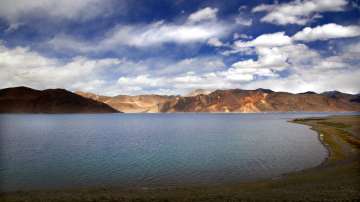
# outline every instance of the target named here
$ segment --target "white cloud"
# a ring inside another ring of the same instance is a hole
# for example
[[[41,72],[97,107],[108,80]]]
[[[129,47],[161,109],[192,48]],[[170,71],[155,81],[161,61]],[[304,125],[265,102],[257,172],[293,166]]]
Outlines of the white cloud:
[[[135,76],[130,76],[120,77],[116,83],[120,86],[126,86],[132,88],[137,87],[137,91],[136,94],[140,94],[145,91],[149,87],[160,89],[169,89],[173,92],[178,92],[175,94],[183,94],[189,91],[189,90],[198,88],[207,89],[235,88],[241,83],[253,81],[257,76],[268,77],[276,77],[277,75],[273,73],[270,69],[246,67],[247,68],[239,67],[235,65],[227,69],[198,73],[191,71],[183,73],[173,75],[163,76],[158,76],[146,74]]]
[[[293,47],[293,45],[290,45],[286,47],[258,47],[255,49],[257,54],[257,60],[250,59],[246,60],[239,61],[233,64],[232,63],[232,67],[235,67],[239,69],[251,69],[256,73],[258,73],[258,75],[265,76],[272,76],[276,75],[275,71],[281,71],[289,67],[290,66],[288,62],[289,55],[286,50],[290,48],[288,47]]]
[[[257,56],[256,60],[253,59],[243,60],[233,63],[232,66],[240,70],[247,71],[251,71],[255,74],[259,76],[268,77],[278,77],[279,72],[286,70],[291,72],[295,72],[299,69],[313,68],[320,60],[320,55],[316,52],[310,49],[304,44],[288,44],[286,45],[282,43],[276,44],[271,44],[274,46],[270,46],[266,43],[267,46],[264,46],[264,43],[259,43],[259,45],[254,47],[255,52]],[[277,46],[280,44],[282,46]]]
[[[232,65],[241,68],[269,69],[275,73],[287,69],[292,69],[295,71],[302,68],[309,69],[323,69],[323,70],[347,68],[351,64],[349,61],[345,61],[345,58],[351,59],[356,58],[353,53],[356,47],[353,43],[353,50],[342,51],[340,56],[336,55],[327,57],[323,57],[316,51],[303,44],[297,44],[294,42],[298,41],[327,40],[325,39],[348,37],[360,35],[358,26],[347,26],[347,27],[334,24],[328,24],[323,26],[319,26],[314,28],[306,28],[296,34],[291,38],[283,32],[268,34],[264,34],[259,36],[253,40],[249,41],[243,41],[239,40],[234,43],[233,50],[229,50],[232,54],[248,52],[249,53],[255,53],[257,56],[257,60],[251,59],[239,61]]]
[[[55,36],[53,39],[48,42],[48,45],[57,50],[73,50],[79,52],[102,51],[118,49],[120,47],[125,46],[141,48],[152,46],[159,46],[165,43],[170,43],[183,44],[205,42],[212,38],[218,38],[227,34],[232,29],[231,25],[221,22],[213,21],[194,24],[178,24],[166,23],[163,21],[159,21],[154,23],[143,25],[144,24],[130,25],[118,25],[108,32],[103,37],[98,39],[97,42],[91,41],[82,41],[72,37],[60,34]]]
[[[233,38],[234,40],[239,39],[252,39],[252,36],[245,34],[234,33],[233,36]]]
[[[284,91],[297,93],[308,91],[314,91],[319,92],[331,90],[338,90],[350,93],[358,93],[360,81],[358,79],[360,72],[358,68],[351,65],[351,61],[360,62],[356,55],[348,55],[349,48],[354,48],[354,44],[343,49],[342,52],[335,56],[323,57],[315,51],[302,44],[292,44],[278,47],[257,47],[258,60],[247,60],[234,63],[230,68],[220,70],[201,72],[188,71],[177,74],[170,74],[165,76],[150,74],[142,74],[135,76],[125,76],[118,79],[117,85],[121,92],[125,92],[135,94],[149,93],[182,94],[187,92],[192,89],[200,88],[207,89],[218,89],[241,88],[249,89],[262,88],[269,88],[278,91]],[[289,76],[281,77],[277,72],[286,69],[288,70]],[[187,63],[186,59],[184,61],[178,63]]]
[[[342,55],[341,54],[342,58],[350,60],[355,59],[359,60],[360,50],[360,40],[356,40],[358,41],[354,42],[342,47],[340,51],[341,51]]]
[[[88,18],[103,14],[104,14],[104,9],[108,7],[109,1],[107,0],[79,0],[75,1],[71,0],[63,0],[59,1],[55,0],[38,0],[34,1],[28,0],[2,0],[0,3],[0,17],[7,19],[10,23],[15,23],[28,15],[39,15],[44,16],[44,15],[57,18],[70,19]]]
[[[194,25],[181,25],[167,24],[162,21],[143,26],[120,26],[114,29],[101,43],[102,46],[109,47],[119,45],[121,44],[131,46],[140,47],[144,47],[148,46],[157,45],[169,42],[181,43],[203,42],[210,38],[223,35],[225,31],[225,27],[220,24],[216,23],[206,23]]]
[[[328,24],[319,26],[313,28],[309,27],[304,28],[303,30],[298,32],[292,37],[294,40],[303,41],[327,40],[329,39],[342,38],[343,38],[360,36],[360,26],[345,26],[339,25],[332,23]]]
[[[163,78],[150,78],[150,76],[146,74],[144,74],[131,78],[122,76],[117,80],[117,84],[121,85],[132,86],[136,86],[141,87],[145,86],[150,87],[157,87],[163,85]]]
[[[127,94],[146,94],[150,93],[169,94],[182,94],[196,88],[213,89],[240,88],[252,89],[261,87],[276,90],[295,92],[314,91],[320,92],[326,90],[338,90],[351,93],[359,92],[359,81],[360,71],[357,65],[360,61],[358,57],[360,50],[358,43],[345,46],[334,55],[325,57],[303,44],[292,44],[277,46],[264,46],[261,42],[259,46],[252,47],[257,55],[257,59],[249,59],[236,62],[229,67],[225,65],[221,57],[214,56],[210,57],[199,57],[189,58],[178,61],[155,61],[160,59],[137,61],[113,58],[95,59],[84,57],[76,57],[66,61],[45,57],[27,48],[20,47],[14,48],[8,48],[0,43],[0,88],[23,85],[40,89],[49,88],[65,88],[71,90],[77,90],[90,91],[95,93],[108,95]],[[279,72],[286,70],[286,76],[280,76]]]
[[[235,72],[231,70],[227,71],[223,71],[200,74],[196,74],[193,72],[188,72],[184,74],[176,75],[169,77],[159,77],[147,75],[141,75],[133,77],[123,77],[119,78],[118,83],[119,86],[126,86],[131,88],[138,87],[136,94],[140,94],[148,91],[146,88],[150,87],[158,89],[168,89],[175,94],[185,94],[190,90],[199,88],[206,89],[213,89],[230,88],[234,86],[233,83],[248,81],[252,80],[254,77],[252,73],[244,74]],[[134,93],[133,91],[128,93]]]
[[[239,54],[239,53],[244,56],[247,55],[254,55],[255,53],[255,49],[251,47],[230,47],[233,49],[227,50],[220,52],[221,55],[228,56],[230,55]]]
[[[63,88],[75,91],[75,90],[90,91],[95,93],[108,95],[153,93],[180,92],[192,85],[200,85],[207,86],[206,82],[211,80],[213,86],[216,84],[220,86],[222,80],[217,77],[218,81],[206,74],[210,72],[223,71],[225,65],[221,59],[208,57],[189,58],[178,61],[161,61],[162,59],[157,59],[137,62],[124,59],[111,58],[97,59],[92,59],[85,57],[77,57],[73,58],[68,61],[62,61],[58,59],[47,58],[27,48],[22,47],[12,48],[8,48],[0,43],[0,88],[3,88],[23,85],[38,89],[55,88]],[[185,72],[193,71],[192,78],[199,78],[198,81],[194,80],[190,84],[185,84],[182,88],[183,80],[190,75]],[[118,80],[113,78],[118,76]]]
[[[352,93],[354,94],[359,93],[360,80],[358,79],[360,76],[360,69],[355,69],[351,71],[347,70],[327,71],[321,71],[307,70],[301,73],[293,74],[287,77],[269,78],[271,79],[256,81],[249,83],[243,85],[244,88],[249,89],[263,88],[265,87],[271,89],[275,91],[280,91],[298,93],[309,91],[314,91],[320,93],[326,91],[331,91],[336,90],[347,93]]]
[[[335,69],[346,68],[348,64],[344,62],[343,58],[339,56],[332,56],[327,58],[326,58],[320,61],[314,68],[319,69]]]
[[[208,72],[213,72],[223,70],[226,66],[220,57],[214,56],[207,56],[209,57],[202,56],[204,57],[199,57],[187,58],[177,61],[170,60],[165,58],[160,60],[161,59],[156,58],[152,60],[146,61],[145,62],[149,66],[153,68],[147,70],[149,74],[159,76],[171,76],[185,73],[186,72],[193,72],[196,74],[200,74]]]
[[[4,45],[0,44],[0,88],[23,85],[41,89],[48,88],[66,88],[72,90],[81,87],[85,90],[90,90],[95,88],[102,84],[104,79],[103,74],[105,70],[120,64],[120,60],[111,58],[107,59],[101,59],[95,60],[84,57],[76,57],[67,62],[63,62],[57,59],[47,58],[37,53],[32,51],[28,48],[19,47],[11,49],[5,47]]]
[[[240,16],[239,16],[235,18],[235,23],[239,25],[247,26],[251,26],[253,22],[252,19],[247,18]]]
[[[298,0],[287,3],[283,3],[279,4],[277,3],[269,5],[262,4],[253,8],[252,12],[268,12],[260,21],[265,22],[272,23],[281,25],[292,24],[296,24],[303,25],[315,18],[322,17],[317,13],[324,12],[330,12],[343,11],[347,4],[347,0]]]
[[[283,32],[276,32],[278,33],[264,34],[259,36],[253,40],[251,41],[237,41],[235,42],[235,46],[239,48],[244,47],[259,47],[261,46],[266,47],[281,46],[288,45],[292,43],[292,39]]]
[[[211,20],[215,20],[217,18],[217,14],[218,10],[217,8],[206,7],[206,8],[201,9],[191,14],[190,15],[188,18],[188,22],[191,23],[195,23],[203,21]]]
[[[250,89],[263,88],[269,88],[276,91],[283,91],[297,93],[308,91],[322,92],[325,91],[337,90],[348,93],[359,93],[360,80],[358,79],[360,76],[360,70],[358,65],[360,62],[359,56],[360,52],[360,41],[346,45],[342,44],[338,51],[335,55],[327,56],[323,56],[316,51],[308,47],[304,44],[295,44],[279,47],[275,47],[277,51],[268,52],[268,56],[276,58],[280,60],[271,60],[269,61],[285,61],[289,75],[284,77],[277,76],[267,77],[266,79],[256,80],[241,84],[242,88]],[[236,63],[233,65],[242,68],[249,68],[252,64],[255,69],[265,69],[266,66],[262,56],[259,53],[257,61],[248,61],[249,65],[242,63]],[[278,58],[286,59],[282,60]]]
[[[247,63],[250,64],[254,61],[248,60],[250,61],[238,62],[233,64],[231,68],[227,71],[223,73],[225,76],[231,80],[246,81],[253,81],[255,76],[272,77],[277,77],[277,76],[271,69],[265,68],[259,68],[248,66],[244,66],[246,62]]]
[[[239,12],[239,13],[235,18],[235,22],[237,25],[246,26],[251,26],[253,24],[253,20],[249,15],[246,10],[247,10],[247,6],[245,4],[244,6],[240,6],[238,10]]]
[[[217,38],[210,38],[207,43],[212,46],[216,47],[220,47],[224,45],[222,41],[221,41]]]

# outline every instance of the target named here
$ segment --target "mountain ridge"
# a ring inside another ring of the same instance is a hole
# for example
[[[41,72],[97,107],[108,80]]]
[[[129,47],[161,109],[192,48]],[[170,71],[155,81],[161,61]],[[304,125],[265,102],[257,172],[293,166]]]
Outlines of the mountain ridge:
[[[134,96],[122,95],[111,97],[107,97],[104,102],[117,109],[127,113],[150,112],[154,113],[189,112],[237,112],[241,113],[262,112],[293,112],[297,111],[312,112],[310,111],[325,112],[360,111],[359,96],[335,91],[330,91],[336,94],[327,92],[321,93],[317,93],[310,91],[302,93],[276,92],[269,89],[258,88],[254,90],[233,89],[221,90],[215,90],[207,94],[199,93],[192,96],[168,95],[136,95]],[[87,93],[79,93],[85,97]],[[99,98],[95,100],[100,101],[101,95]]]
[[[354,95],[335,91],[329,91],[321,93],[317,93],[310,91],[302,93],[276,92],[269,89],[260,88],[253,90],[233,89],[215,90],[205,94],[203,90],[193,91],[201,93],[196,93],[192,96],[168,95],[158,95],[154,94],[146,95],[137,95],[133,96],[129,95],[105,96],[99,95],[93,93],[77,91],[73,93],[64,89],[55,89],[37,90],[26,87],[16,87],[10,88],[0,89],[0,113],[112,113],[116,112],[135,113],[162,113],[185,112],[224,112],[245,113],[268,112],[333,112],[360,111],[360,103],[359,94]]]

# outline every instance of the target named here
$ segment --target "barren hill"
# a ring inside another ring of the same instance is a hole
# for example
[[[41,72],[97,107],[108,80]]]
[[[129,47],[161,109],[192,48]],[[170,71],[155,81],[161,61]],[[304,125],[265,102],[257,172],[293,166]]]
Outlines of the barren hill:
[[[0,113],[114,113],[119,111],[101,102],[95,101],[95,100],[83,97],[63,89],[49,89],[41,91],[25,87],[17,87],[13,88],[8,88],[0,90]]]

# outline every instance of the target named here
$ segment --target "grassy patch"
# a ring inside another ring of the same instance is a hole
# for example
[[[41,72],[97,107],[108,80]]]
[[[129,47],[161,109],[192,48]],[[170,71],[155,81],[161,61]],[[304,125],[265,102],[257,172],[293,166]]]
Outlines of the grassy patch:
[[[321,124],[337,128],[348,128],[352,126],[348,125],[347,125],[343,123],[333,122],[325,121],[321,121],[317,123]]]
[[[314,121],[318,121],[327,120],[323,118],[296,118],[298,119],[294,119],[293,122],[303,122]]]

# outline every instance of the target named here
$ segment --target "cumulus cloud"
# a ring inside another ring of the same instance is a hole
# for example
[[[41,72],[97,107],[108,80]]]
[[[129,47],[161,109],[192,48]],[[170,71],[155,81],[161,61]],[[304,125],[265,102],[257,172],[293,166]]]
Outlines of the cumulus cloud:
[[[62,62],[61,60],[45,57],[27,48],[22,47],[18,47],[11,49],[0,44],[0,87],[2,88],[14,86],[19,86],[23,85],[41,89],[46,88],[59,88],[76,89],[81,87],[84,90],[92,90],[105,82],[104,71],[112,67],[121,63],[121,60],[111,58],[94,60],[84,57],[76,57],[67,62]]]
[[[340,56],[333,56],[326,58],[320,61],[319,62],[319,63],[314,66],[314,68],[319,69],[337,69],[346,68],[348,64],[344,62],[344,58]]]
[[[250,68],[255,70],[256,69],[266,69],[270,70],[267,72],[271,72],[271,70],[282,70],[286,68],[288,64],[286,63],[287,57],[287,55],[281,51],[281,49],[274,47],[272,48],[259,48],[257,49],[258,59],[255,61],[252,59],[241,61],[235,62],[232,66],[240,68]]]
[[[189,23],[195,23],[203,21],[211,20],[215,20],[217,18],[217,14],[218,10],[217,8],[206,7],[204,8],[199,10],[189,15],[188,19],[187,19]]]
[[[247,41],[236,41],[233,47],[235,51],[242,50],[245,48],[249,48],[253,49],[257,59],[240,60],[232,64],[232,67],[244,71],[248,71],[257,72],[257,75],[265,77],[265,79],[255,79],[250,82],[243,83],[242,86],[249,89],[256,88],[263,88],[266,86],[274,90],[297,92],[301,92],[310,90],[317,91],[336,89],[354,93],[356,88],[352,86],[357,83],[354,76],[350,75],[352,70],[359,71],[351,64],[357,64],[359,61],[353,52],[356,52],[357,49],[355,44],[351,44],[352,51],[347,48],[342,50],[335,55],[327,56],[323,56],[317,51],[308,47],[304,44],[296,43],[290,37],[285,35],[283,31],[278,33],[264,34],[259,36],[253,40]],[[344,82],[345,75],[349,76],[350,81],[346,82],[346,86],[336,87],[335,84],[339,81]],[[319,74],[323,78],[331,78],[334,74],[335,80],[320,81],[313,78]],[[283,77],[279,76],[280,72],[286,70],[289,76]],[[337,73],[342,75],[335,75]]]
[[[360,70],[352,65],[352,63],[358,64],[359,60],[356,55],[359,49],[354,50],[349,56],[349,49],[359,47],[355,44],[349,45],[336,55],[328,56],[323,56],[316,51],[308,47],[304,44],[291,44],[287,45],[274,47],[257,47],[258,60],[250,59],[236,62],[226,69],[214,71],[198,73],[190,71],[174,75],[164,76],[157,76],[148,74],[128,77],[123,77],[118,80],[118,84],[128,86],[132,89],[144,90],[145,86],[151,86],[164,92],[178,92],[174,94],[184,93],[194,88],[215,89],[242,88],[246,89],[269,88],[278,91],[284,91],[296,93],[308,91],[313,91],[320,92],[332,90],[338,90],[349,93],[358,93],[360,82],[358,78],[360,75]],[[280,76],[279,71],[287,70],[287,76]],[[167,91],[162,91],[167,88]]]
[[[178,61],[171,61],[160,63],[160,64],[153,61],[137,62],[121,59],[114,58],[92,59],[85,57],[76,57],[66,61],[46,57],[25,47],[10,48],[0,45],[0,88],[24,85],[27,86],[40,89],[51,88],[65,88],[71,90],[75,90],[90,91],[95,93],[108,95],[125,94],[160,93],[170,93],[168,92],[184,93],[193,88],[229,88],[240,82],[251,81],[258,75],[264,75],[269,73],[261,70],[240,69],[236,67],[227,68],[223,61],[219,58],[189,58]],[[143,66],[137,72],[137,66]]]
[[[0,45],[0,88],[23,85],[39,89],[50,88],[65,88],[71,90],[83,90],[105,95],[158,93],[159,94],[181,94],[195,88],[214,89],[237,88],[245,88],[252,89],[260,87],[292,92],[336,90],[352,93],[358,92],[359,82],[358,78],[360,71],[351,64],[358,64],[359,44],[352,44],[345,47],[336,55],[325,57],[303,44],[292,44],[283,46],[267,47],[255,47],[258,59],[239,61],[227,67],[221,58],[215,56],[206,58],[189,58],[178,61],[170,61],[158,63],[151,61],[133,61],[115,58],[93,59],[85,57],[76,57],[66,61],[45,57],[25,47],[10,48]],[[280,77],[278,72],[286,69],[290,76]]]
[[[254,39],[249,41],[245,41],[239,40],[234,43],[233,48],[234,49],[229,51],[233,54],[246,52],[255,54],[257,59],[249,59],[236,62],[232,65],[233,67],[244,68],[263,69],[273,74],[276,74],[281,71],[286,70],[296,71],[300,69],[320,69],[325,70],[346,68],[352,64],[349,60],[345,62],[345,58],[355,58],[353,53],[350,57],[351,50],[343,51],[341,56],[337,55],[324,58],[316,51],[307,47],[305,44],[295,43],[298,41],[303,41],[324,40],[334,38],[350,37],[360,35],[357,26],[348,26],[346,27],[334,24],[322,25],[315,28],[306,28],[296,34],[292,37],[287,36],[284,32],[280,32],[261,35]],[[252,52],[248,50],[254,50]]]
[[[318,57],[318,54],[314,51],[310,50],[308,47],[303,44],[289,44],[287,45],[275,46],[271,47],[267,46],[256,46],[254,47],[257,58],[256,60],[252,59],[238,61],[232,64],[232,67],[235,67],[239,69],[245,69],[248,71],[252,70],[256,74],[260,76],[269,77],[274,77],[278,76],[279,72],[284,70],[295,69],[299,67],[302,68],[310,61],[315,57]]]
[[[259,36],[253,40],[249,41],[242,41],[240,40],[235,42],[235,46],[240,48],[241,47],[261,47],[259,46],[268,47],[279,46],[288,45],[292,43],[292,39],[289,36],[285,35],[285,32],[276,32],[278,33],[264,34],[263,34]]]
[[[233,66],[240,68],[269,69],[275,74],[282,70],[287,70],[287,76],[270,76],[265,79],[256,79],[250,82],[243,83],[242,87],[247,89],[262,88],[266,87],[278,91],[288,91],[296,93],[308,91],[313,91],[320,92],[332,90],[337,90],[349,93],[359,93],[359,81],[357,78],[360,74],[358,65],[360,61],[358,57],[360,50],[359,42],[346,45],[342,44],[340,48],[330,56],[321,54],[316,50],[310,48],[304,44],[298,44],[294,43],[287,45],[269,47],[260,46],[254,47],[257,55],[257,60],[247,60],[234,63]]]
[[[298,32],[292,37],[294,40],[303,41],[327,40],[330,39],[340,38],[355,37],[360,36],[360,26],[346,26],[338,25],[333,23],[329,23],[331,24],[321,25],[313,28],[309,27],[304,28],[303,30]]]
[[[94,59],[83,57],[75,57],[65,61],[59,59],[46,57],[26,47],[8,48],[0,43],[0,88],[3,88],[23,85],[39,89],[52,88],[65,88],[71,90],[77,90],[88,91],[100,94],[110,95],[125,94],[132,94],[170,92],[180,92],[188,86],[181,87],[182,79],[190,75],[186,72],[193,72],[194,77],[216,71],[221,71],[226,67],[221,59],[208,57],[188,58],[177,61],[170,60],[166,61],[158,61],[158,59],[143,61],[133,61],[125,59],[112,58]],[[206,75],[204,78],[210,78]],[[195,85],[194,83],[188,85]],[[156,87],[156,89],[150,89]]]
[[[293,74],[287,77],[270,78],[266,80],[262,80],[256,81],[242,85],[246,89],[251,89],[262,88],[266,87],[276,91],[299,93],[309,91],[314,91],[319,93],[327,91],[331,91],[336,90],[347,93],[351,93],[355,94],[359,93],[360,80],[358,79],[360,76],[360,69],[355,69],[351,71],[344,69],[346,70],[329,71],[307,70],[301,73]]]
[[[322,92],[324,91],[337,90],[349,93],[359,93],[359,87],[360,83],[358,78],[360,75],[360,70],[352,64],[358,64],[360,61],[350,50],[352,48],[356,48],[356,45],[352,44],[345,47],[336,55],[328,56],[323,56],[316,51],[308,47],[304,44],[293,44],[284,46],[270,48],[274,48],[278,49],[267,56],[271,59],[268,61],[278,62],[281,67],[281,62],[283,62],[284,67],[288,72],[289,76],[278,76],[266,77],[266,79],[258,79],[242,84],[242,88],[249,89],[262,88],[266,87],[276,91],[283,91],[297,93],[308,91]],[[259,56],[259,59],[255,61],[243,61],[233,64],[239,68],[252,67],[256,69],[266,69],[266,63],[262,56]],[[353,52],[358,53],[355,49]],[[272,70],[276,73],[276,69]]]
[[[252,11],[255,12],[265,12],[267,13],[260,21],[265,22],[282,25],[291,24],[305,25],[306,23],[315,18],[321,17],[319,13],[324,12],[332,12],[343,11],[347,4],[347,0],[298,0],[287,3],[264,4],[254,7]]]
[[[144,91],[144,88],[150,87],[158,89],[168,89],[172,92],[178,92],[175,94],[182,94],[187,92],[192,89],[198,88],[209,89],[236,88],[241,84],[246,82],[250,82],[259,77],[275,77],[279,75],[273,73],[270,69],[262,68],[244,67],[236,65],[232,66],[221,70],[201,72],[188,71],[183,73],[170,75],[166,76],[145,74],[134,76],[123,76],[118,79],[117,84],[120,86],[127,86],[133,89],[137,88],[138,93]],[[196,67],[200,68],[204,65],[209,65],[209,63],[204,63],[204,64],[197,66],[193,66],[193,70]],[[224,65],[223,63],[216,65]]]

